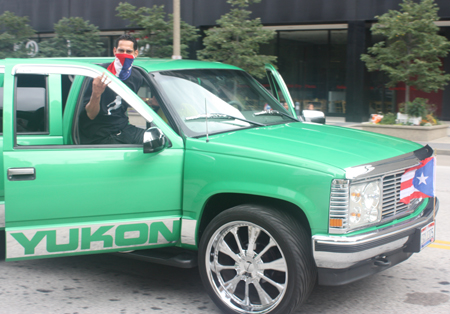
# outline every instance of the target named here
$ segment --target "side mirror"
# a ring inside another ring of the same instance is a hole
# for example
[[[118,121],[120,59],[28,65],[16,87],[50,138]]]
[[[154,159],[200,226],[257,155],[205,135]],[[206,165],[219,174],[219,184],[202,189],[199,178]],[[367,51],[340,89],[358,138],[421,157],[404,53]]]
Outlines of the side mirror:
[[[152,127],[145,131],[143,141],[143,147],[144,153],[153,153],[161,151],[168,147],[169,142],[167,138],[159,128],[155,127]]]
[[[303,110],[302,113],[302,115],[305,121],[307,122],[311,122],[316,123],[325,124],[325,116],[323,112],[322,111],[314,110]]]

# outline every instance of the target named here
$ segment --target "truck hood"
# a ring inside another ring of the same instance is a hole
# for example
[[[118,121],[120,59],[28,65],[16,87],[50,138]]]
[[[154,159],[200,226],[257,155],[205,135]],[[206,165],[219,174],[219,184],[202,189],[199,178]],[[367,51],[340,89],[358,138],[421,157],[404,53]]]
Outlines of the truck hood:
[[[295,122],[286,124],[254,128],[209,136],[209,142],[204,138],[187,140],[187,149],[192,149],[265,160],[309,168],[316,168],[317,170],[336,173],[337,169],[344,169],[348,167],[374,162],[407,153],[419,149],[422,145],[399,138],[348,128],[310,123]]]

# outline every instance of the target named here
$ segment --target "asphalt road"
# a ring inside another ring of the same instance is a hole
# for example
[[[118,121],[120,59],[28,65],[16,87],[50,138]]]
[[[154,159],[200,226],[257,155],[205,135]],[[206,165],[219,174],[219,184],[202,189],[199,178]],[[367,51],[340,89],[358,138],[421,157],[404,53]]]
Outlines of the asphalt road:
[[[10,314],[21,313],[168,313],[220,313],[203,289],[197,269],[180,269],[132,260],[119,256],[102,254],[96,255],[11,262],[0,261],[0,313]],[[324,287],[316,286],[307,302],[297,313],[347,313],[351,314],[378,313],[419,313],[450,314],[450,156],[438,156],[437,179],[437,192],[441,205],[437,218],[436,242],[419,254],[415,254],[408,260],[388,270],[351,284],[339,287]]]

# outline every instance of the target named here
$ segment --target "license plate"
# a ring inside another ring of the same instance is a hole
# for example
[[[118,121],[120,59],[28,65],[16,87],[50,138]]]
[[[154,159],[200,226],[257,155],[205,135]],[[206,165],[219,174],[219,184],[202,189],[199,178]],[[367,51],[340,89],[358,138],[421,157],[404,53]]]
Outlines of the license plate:
[[[434,221],[425,226],[421,229],[421,250],[427,246],[435,241],[435,223]]]

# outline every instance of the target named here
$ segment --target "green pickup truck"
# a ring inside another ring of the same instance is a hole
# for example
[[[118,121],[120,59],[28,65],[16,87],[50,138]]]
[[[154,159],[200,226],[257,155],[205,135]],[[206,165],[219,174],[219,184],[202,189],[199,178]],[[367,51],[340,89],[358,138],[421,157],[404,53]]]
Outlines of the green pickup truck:
[[[79,120],[92,79],[107,71],[97,64],[114,61],[110,58],[87,59],[0,59],[0,101],[2,113],[0,203],[0,248],[7,261],[87,254],[124,252],[130,257],[181,267],[197,267],[208,293],[220,309],[227,313],[292,313],[305,301],[316,283],[323,285],[342,285],[384,270],[405,260],[434,240],[434,226],[438,203],[434,195],[413,194],[409,203],[400,202],[405,172],[433,159],[433,149],[410,141],[352,129],[305,122],[297,116],[286,86],[274,67],[267,66],[268,90],[238,67],[223,64],[184,60],[135,59],[133,71],[141,71],[145,82],[136,94],[111,73],[105,73],[111,81],[109,88],[128,103],[129,123],[146,130],[143,144],[86,145],[80,141]],[[288,105],[288,110],[277,99],[281,94]],[[157,100],[158,107],[149,107],[149,100]]]

